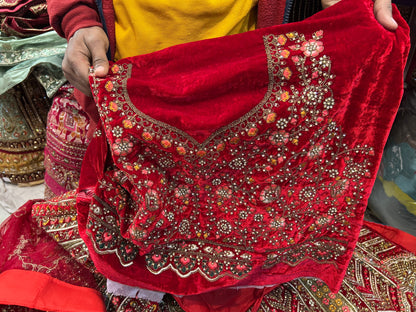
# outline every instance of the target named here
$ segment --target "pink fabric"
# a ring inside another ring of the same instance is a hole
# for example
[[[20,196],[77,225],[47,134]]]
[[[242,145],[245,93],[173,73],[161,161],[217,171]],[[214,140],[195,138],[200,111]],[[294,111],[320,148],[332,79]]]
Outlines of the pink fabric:
[[[51,198],[60,195],[77,188],[80,175],[82,161],[89,141],[87,134],[90,127],[90,121],[88,115],[83,111],[74,96],[74,89],[70,84],[66,84],[59,89],[54,98],[48,114],[47,141],[46,139],[44,167],[45,165],[45,174],[46,198]]]

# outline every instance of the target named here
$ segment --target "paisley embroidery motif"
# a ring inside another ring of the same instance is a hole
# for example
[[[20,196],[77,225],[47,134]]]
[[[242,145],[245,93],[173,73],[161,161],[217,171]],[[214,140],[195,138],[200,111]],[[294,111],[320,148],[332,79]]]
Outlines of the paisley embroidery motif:
[[[145,255],[148,270],[156,274],[170,269],[183,278],[197,273],[212,281],[225,276],[242,279],[256,266],[268,270],[281,263],[294,266],[308,259],[337,266],[337,258],[343,256],[349,243],[349,235],[355,215],[355,206],[362,201],[361,194],[365,179],[369,177],[372,164],[373,149],[365,145],[349,146],[332,110],[337,106],[331,87],[335,78],[330,57],[324,54],[323,31],[317,31],[309,38],[295,32],[278,35],[271,34],[264,37],[269,73],[269,87],[263,100],[244,116],[228,125],[217,130],[201,143],[182,130],[156,120],[137,109],[131,101],[127,92],[127,81],[131,74],[131,64],[117,64],[111,68],[112,78],[105,83],[106,94],[99,108],[115,165],[108,168],[95,191],[95,196],[90,208],[87,230],[98,254],[115,253],[123,266],[131,265],[137,255]],[[327,207],[326,211],[317,211],[316,206]],[[93,85],[98,86],[99,78]]]

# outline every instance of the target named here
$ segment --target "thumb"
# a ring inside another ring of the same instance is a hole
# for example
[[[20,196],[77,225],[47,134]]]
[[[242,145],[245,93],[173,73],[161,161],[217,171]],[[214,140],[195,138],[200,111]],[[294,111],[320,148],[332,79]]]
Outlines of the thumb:
[[[321,4],[323,9],[325,9],[333,5],[334,5],[340,1],[342,0],[321,0]]]
[[[106,56],[105,54],[103,55],[93,55],[92,58],[92,63],[96,77],[103,77],[107,75],[109,68],[109,64]]]
[[[108,48],[108,46],[107,42],[98,38],[92,42],[89,43],[91,58],[91,63],[93,67],[96,76],[99,77],[104,77],[108,72],[109,68],[109,64],[106,53]]]
[[[397,22],[393,19],[392,14],[392,7],[391,0],[375,0],[374,3],[374,13],[376,18],[381,25],[388,30],[392,31],[396,30],[398,26]]]

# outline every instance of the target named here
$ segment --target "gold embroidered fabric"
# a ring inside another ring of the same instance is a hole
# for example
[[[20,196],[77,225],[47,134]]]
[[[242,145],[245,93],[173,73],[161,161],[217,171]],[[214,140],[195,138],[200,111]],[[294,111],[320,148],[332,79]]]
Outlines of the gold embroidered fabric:
[[[0,176],[4,179],[14,184],[39,183],[43,181],[44,168],[43,163],[44,158],[43,151],[45,145],[46,133],[46,120],[50,102],[43,88],[35,77],[31,75],[25,81],[11,89],[5,93],[0,95]]]

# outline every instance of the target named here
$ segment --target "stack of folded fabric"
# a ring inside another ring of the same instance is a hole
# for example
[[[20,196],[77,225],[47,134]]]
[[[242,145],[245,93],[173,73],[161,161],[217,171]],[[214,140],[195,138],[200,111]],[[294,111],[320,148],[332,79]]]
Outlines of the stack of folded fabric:
[[[66,40],[58,36],[48,25],[45,1],[34,0],[30,1],[0,2],[0,19],[2,23],[0,37],[0,175],[5,181],[15,184],[26,184],[41,183],[44,177],[43,152],[46,141],[46,120],[53,96],[66,81],[61,69],[61,65],[66,46]]]
[[[9,1],[0,1],[0,30],[8,35],[14,35],[20,37],[27,37],[47,32],[52,30],[49,21],[47,10],[46,0],[9,0]]]

